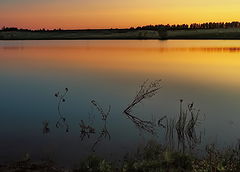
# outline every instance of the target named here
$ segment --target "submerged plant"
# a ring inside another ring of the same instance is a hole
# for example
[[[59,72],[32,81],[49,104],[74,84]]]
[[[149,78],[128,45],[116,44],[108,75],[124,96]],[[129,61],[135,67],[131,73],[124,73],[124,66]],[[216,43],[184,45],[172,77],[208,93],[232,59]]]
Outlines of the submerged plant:
[[[58,103],[57,107],[59,119],[57,120],[56,125],[57,128],[63,128],[61,127],[65,128],[65,131],[68,132],[69,132],[69,126],[64,115],[63,114],[62,109],[61,111],[62,106],[62,102],[63,104],[66,100],[65,98],[69,90],[67,89],[69,88],[65,88],[65,92],[62,94],[59,92],[55,93],[55,97],[58,99]]]

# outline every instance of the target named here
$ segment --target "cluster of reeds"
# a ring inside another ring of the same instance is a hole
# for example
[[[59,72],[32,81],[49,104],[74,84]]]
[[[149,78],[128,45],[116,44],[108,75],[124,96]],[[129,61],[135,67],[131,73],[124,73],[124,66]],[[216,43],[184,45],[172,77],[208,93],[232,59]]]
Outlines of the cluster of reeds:
[[[161,117],[157,122],[157,124],[152,120],[144,120],[138,117],[133,111],[133,110],[138,104],[143,102],[144,99],[150,98],[157,94],[161,87],[160,80],[153,81],[149,83],[147,79],[140,87],[140,88],[133,100],[127,107],[124,111],[124,114],[134,123],[136,127],[149,133],[153,135],[156,131],[156,127],[162,127],[165,131],[165,136],[167,143],[168,141],[169,148],[174,149],[177,141],[177,149],[184,152],[187,146],[192,150],[197,145],[201,142],[201,133],[197,135],[196,128],[201,121],[199,118],[201,114],[199,110],[194,107],[194,103],[189,103],[185,109],[183,106],[183,100],[180,100],[180,110],[177,118],[169,118],[166,116]]]
[[[176,123],[176,128],[178,140],[178,148],[180,148],[181,146],[183,153],[185,150],[186,144],[186,140],[190,149],[192,149],[196,146],[195,145],[201,142],[201,134],[199,135],[196,134],[196,128],[200,121],[199,120],[200,110],[195,109],[194,104],[195,103],[192,103],[188,104],[186,109],[183,109],[183,100],[180,100],[180,111],[178,119]]]
[[[169,148],[174,149],[176,144],[175,142],[177,142],[177,149],[183,152],[184,152],[188,145],[189,150],[193,150],[197,145],[201,143],[201,135],[202,137],[201,131],[198,135],[195,128],[201,123],[200,116],[205,116],[201,114],[200,115],[200,110],[195,108],[193,102],[187,105],[187,108],[184,109],[183,105],[183,101],[181,98],[180,103],[180,110],[178,115],[177,118],[171,118],[166,120],[166,128],[165,137],[168,143],[169,147]]]

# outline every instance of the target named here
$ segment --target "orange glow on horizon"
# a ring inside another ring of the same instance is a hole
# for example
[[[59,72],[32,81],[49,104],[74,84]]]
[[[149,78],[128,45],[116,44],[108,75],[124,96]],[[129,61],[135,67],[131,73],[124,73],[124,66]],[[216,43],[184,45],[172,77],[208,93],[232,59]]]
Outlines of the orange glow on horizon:
[[[137,1],[135,0],[130,2],[124,1],[119,2],[115,1],[104,0],[100,2],[95,0],[90,3],[81,1],[71,0],[67,2],[60,0],[58,2],[54,0],[53,2],[37,3],[29,3],[7,4],[0,5],[0,20],[1,22],[0,27],[6,26],[33,29],[38,29],[42,28],[51,29],[57,28],[68,29],[79,29],[102,28],[124,28],[140,26],[150,24],[180,24],[187,23],[185,24],[208,22],[228,22],[240,20],[240,16],[239,12],[240,2],[235,0],[222,0],[221,2],[214,0],[210,2],[206,0],[199,2],[193,2],[189,0],[182,0],[184,1],[174,0],[168,2],[153,0],[149,0],[149,2],[141,0]]]

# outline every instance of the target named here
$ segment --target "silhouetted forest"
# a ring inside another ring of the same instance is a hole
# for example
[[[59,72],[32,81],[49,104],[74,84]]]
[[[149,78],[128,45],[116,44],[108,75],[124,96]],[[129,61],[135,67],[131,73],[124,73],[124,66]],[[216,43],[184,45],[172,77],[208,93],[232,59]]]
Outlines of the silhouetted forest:
[[[143,30],[159,30],[163,29],[168,30],[179,30],[196,29],[212,29],[229,28],[240,28],[240,22],[235,21],[233,22],[216,22],[198,23],[193,23],[189,25],[187,24],[175,25],[168,25],[170,24],[165,25],[159,24],[161,25],[148,25],[140,27],[141,26],[134,28],[130,28],[132,29]]]
[[[175,24],[171,25],[169,24],[163,25],[165,24],[153,25],[148,25],[135,27],[131,27],[123,30],[156,30],[154,31],[161,30],[183,30],[202,29],[215,29],[240,28],[240,22],[236,21],[232,21],[234,22],[215,22],[197,23],[193,23],[189,25],[187,24]],[[2,27],[1,31],[36,31],[40,32],[51,31],[67,31],[60,28],[58,29],[41,29],[35,30],[27,29],[23,29],[15,27],[4,27],[6,26]],[[114,29],[110,28],[112,29],[81,29],[82,30],[121,30],[117,28]],[[76,29],[79,30],[81,30],[80,29]]]

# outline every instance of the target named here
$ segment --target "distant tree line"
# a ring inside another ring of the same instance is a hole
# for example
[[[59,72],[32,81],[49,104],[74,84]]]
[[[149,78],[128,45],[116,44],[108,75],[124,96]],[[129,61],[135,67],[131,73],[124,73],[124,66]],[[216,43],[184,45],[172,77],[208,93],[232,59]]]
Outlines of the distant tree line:
[[[31,30],[25,29],[19,29],[16,27],[4,27],[6,26],[2,27],[2,29],[0,30],[5,31],[29,31]]]
[[[162,25],[164,24],[154,25],[148,25],[135,27],[131,27],[127,29],[123,29],[126,30],[156,30],[154,31],[163,30],[180,30],[199,29],[211,29],[236,28],[240,28],[240,22],[236,21],[232,21],[234,22],[215,22],[197,23],[193,23],[189,25],[187,24],[177,24],[169,25],[171,24]],[[45,29],[32,30],[30,29],[20,29],[16,27],[5,27],[4,25],[0,31],[35,31],[39,32],[54,31],[68,31],[66,30],[62,30],[61,28],[57,29],[51,29],[53,30]],[[89,30],[123,30],[121,29],[86,29]]]
[[[4,27],[6,26],[2,27],[1,31],[35,31],[39,32],[52,31],[62,31],[62,29],[61,28],[57,29],[51,29],[53,30],[46,29],[42,28],[44,29],[33,30],[29,29],[25,29],[14,27]]]
[[[189,25],[188,24],[168,25],[170,24],[162,25],[164,24],[156,25],[148,25],[134,28],[132,27],[129,29],[142,30],[179,30],[196,29],[212,29],[229,28],[240,28],[240,22],[235,22],[235,21],[233,22],[216,22],[198,23],[193,23]]]

